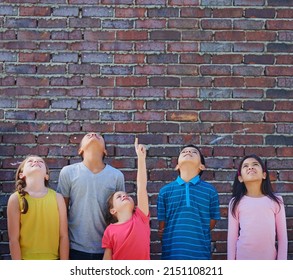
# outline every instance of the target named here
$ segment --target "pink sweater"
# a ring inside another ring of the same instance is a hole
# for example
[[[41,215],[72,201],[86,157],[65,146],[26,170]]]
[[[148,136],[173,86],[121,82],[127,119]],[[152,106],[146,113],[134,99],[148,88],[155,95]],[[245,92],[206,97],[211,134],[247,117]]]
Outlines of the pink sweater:
[[[228,225],[228,260],[287,260],[287,248],[288,244],[286,223],[285,208],[282,202],[280,206],[267,196],[255,198],[244,196],[240,201],[236,209],[236,215],[234,218],[231,212],[231,200],[229,204]],[[276,249],[276,239],[278,242],[278,246]],[[278,197],[283,201],[282,197]]]

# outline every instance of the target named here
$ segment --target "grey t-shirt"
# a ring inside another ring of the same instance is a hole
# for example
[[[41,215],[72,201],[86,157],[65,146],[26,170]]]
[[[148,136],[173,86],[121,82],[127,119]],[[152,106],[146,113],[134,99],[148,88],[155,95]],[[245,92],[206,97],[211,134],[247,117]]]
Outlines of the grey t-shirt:
[[[82,162],[63,167],[60,173],[58,183],[57,192],[61,193],[65,198],[69,198],[69,205],[68,222],[69,232],[70,248],[89,253],[103,253],[101,243],[106,224],[105,220],[106,208],[106,203],[107,199],[112,192],[119,191],[125,191],[125,183],[123,173],[117,169],[107,164],[102,171],[96,174],[92,173]]]

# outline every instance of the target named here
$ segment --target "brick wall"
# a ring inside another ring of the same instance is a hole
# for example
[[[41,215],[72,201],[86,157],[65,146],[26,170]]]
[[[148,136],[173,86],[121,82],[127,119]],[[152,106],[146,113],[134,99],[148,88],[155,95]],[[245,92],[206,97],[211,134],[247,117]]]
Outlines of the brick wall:
[[[293,135],[293,65],[293,0],[67,0],[6,0],[0,2],[0,132],[0,259],[9,259],[9,254],[6,219],[6,206],[9,195],[14,189],[14,174],[19,162],[28,154],[36,154],[46,158],[51,170],[51,184],[55,189],[60,169],[64,166],[77,161],[77,146],[81,138],[86,132],[97,131],[103,133],[108,144],[109,156],[107,161],[124,172],[129,193],[134,191],[136,169],[133,145],[134,134],[138,135],[141,142],[148,146],[148,187],[151,205],[152,245],[151,250],[153,259],[159,259],[160,247],[156,233],[156,200],[159,189],[178,175],[174,170],[180,145],[192,142],[200,146],[207,160],[207,169],[203,178],[216,186],[220,196],[222,220],[218,224],[212,235],[215,259],[226,259],[227,215],[227,204],[230,198],[231,184],[239,160],[246,154],[255,153],[267,159],[275,190],[283,195],[286,206],[289,242],[289,259],[293,259]]]

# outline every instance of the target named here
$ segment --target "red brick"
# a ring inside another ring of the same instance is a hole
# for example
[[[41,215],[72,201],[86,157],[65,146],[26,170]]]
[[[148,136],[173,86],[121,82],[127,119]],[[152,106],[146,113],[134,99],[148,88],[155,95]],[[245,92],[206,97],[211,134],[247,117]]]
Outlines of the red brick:
[[[136,25],[137,29],[160,29],[165,27],[166,25],[166,20],[164,19],[145,19],[141,20],[137,20],[136,22]]]
[[[215,40],[218,41],[244,41],[245,39],[245,32],[241,31],[219,31],[215,32]]]
[[[146,124],[144,123],[117,123],[116,125],[115,123],[115,128],[116,132],[120,132],[129,133],[146,132]]]
[[[198,114],[195,112],[190,112],[184,111],[186,112],[173,112],[167,113],[166,120],[173,121],[189,121],[196,122],[198,119]]]
[[[181,63],[188,64],[206,64],[211,63],[211,55],[203,54],[205,55],[195,54],[182,54],[181,57]]]
[[[276,56],[276,64],[293,64],[293,56],[289,55],[280,55]]]
[[[251,112],[247,111],[249,112],[233,112],[232,115],[232,121],[237,122],[258,122],[262,121],[263,117],[263,113],[259,112]]]
[[[293,67],[275,66],[270,66],[266,67],[266,75],[269,76],[292,76],[293,71]]]
[[[51,57],[49,53],[19,53],[19,61],[22,62],[50,62],[50,57]]]
[[[228,112],[219,112],[212,111],[208,112],[200,112],[199,117],[200,120],[203,121],[214,121],[214,122],[229,121],[230,119],[230,113]]]
[[[201,25],[203,29],[222,30],[228,29],[232,29],[232,21],[229,19],[209,19],[202,19],[201,21]]]
[[[179,87],[180,85],[180,79],[176,77],[151,77],[150,80],[150,85],[153,86],[160,86],[175,87]]]
[[[197,66],[187,65],[174,65],[170,66],[171,65],[167,66],[167,74],[174,75],[190,75],[194,76],[198,75],[198,68]]]
[[[167,50],[170,52],[180,52],[184,53],[189,52],[197,52],[199,50],[198,43],[194,42],[173,42],[169,44],[168,43]]]
[[[37,141],[38,144],[68,144],[68,136],[67,136],[63,134],[41,134],[43,135],[39,135]]]
[[[272,88],[276,85],[276,81],[275,78],[269,78],[263,77],[265,78],[245,78],[245,82],[247,87],[255,87],[268,88]]]
[[[275,157],[276,155],[276,151],[275,147],[269,147],[251,146],[247,146],[245,149],[245,155],[248,155],[255,154],[261,157]]]
[[[293,30],[293,28],[292,21],[288,20],[268,20],[266,25],[268,30]]]
[[[130,101],[130,100],[119,100],[115,101],[114,100],[113,107],[116,110],[132,110],[134,109],[138,110],[142,110],[144,107],[145,101],[143,100]]]
[[[276,32],[260,31],[248,31],[250,32],[246,32],[246,37],[247,41],[275,41],[277,37],[277,33]]]
[[[152,111],[150,112],[135,112],[134,115],[134,120],[137,121],[158,121],[162,120],[163,121],[165,116],[164,112],[158,112]]]
[[[222,77],[220,78],[215,78],[215,79],[214,83],[216,87],[243,87],[244,85],[244,78],[238,77]]]
[[[216,18],[241,18],[243,14],[243,9],[241,8],[232,8],[227,7],[223,8],[219,8],[213,9],[213,17]]]
[[[211,109],[214,110],[240,110],[242,105],[241,101],[236,100],[226,101],[218,100],[220,101],[215,101],[211,102]]]
[[[229,64],[240,64],[242,62],[243,58],[244,57],[240,54],[222,54],[220,55],[214,55],[212,58],[212,63],[215,64],[227,64],[229,61]]]
[[[262,135],[254,135],[252,138],[251,135],[250,135],[244,134],[246,135],[234,135],[233,138],[233,143],[237,145],[254,145],[259,146],[257,145],[262,145],[264,141]]]
[[[192,7],[193,6],[199,6],[199,0],[193,0],[195,1],[189,0],[184,0],[182,1],[178,0],[174,0],[171,2],[175,4],[175,6],[182,6],[181,11],[181,15],[182,17],[201,18],[207,18],[211,17],[212,13],[212,9],[210,8]]]
[[[131,86],[135,87],[142,86],[146,86],[147,82],[146,77],[129,77],[125,78],[119,77],[116,80],[116,82],[118,86],[127,87]]]
[[[20,7],[19,10],[19,15],[22,16],[27,16],[25,17],[32,16],[43,17],[50,16],[51,14],[51,7],[45,7],[47,6],[39,7],[35,6],[37,7]]]
[[[182,80],[182,86],[187,87],[211,87],[212,83],[212,78],[208,77],[183,77]]]
[[[133,64],[133,63],[137,64],[141,64],[143,63],[145,59],[145,55],[141,54],[133,55],[135,54],[130,54],[124,55],[126,54],[121,55],[117,54],[114,58],[114,62],[117,64]]]
[[[33,132],[37,131],[41,133],[50,131],[49,130],[49,125],[45,123],[27,122],[22,122],[24,123],[18,122],[16,126],[17,131],[20,132]]]
[[[210,102],[206,100],[201,101],[197,100],[189,99],[185,99],[187,100],[180,100],[179,103],[179,108],[183,110],[192,110],[190,109],[197,110],[205,110],[209,109],[210,105]]]
[[[293,112],[286,113],[282,112],[266,112],[265,115],[265,120],[268,122],[291,122],[293,118]]]
[[[145,31],[117,31],[117,35],[116,35],[118,40],[133,41],[138,41],[147,40],[148,36],[147,32]]]
[[[23,134],[7,134],[3,135],[2,141],[3,143],[16,144],[20,143],[23,144],[32,144],[36,143],[36,140],[35,135],[26,133],[25,135]]]
[[[118,6],[115,10],[115,16],[119,18],[131,18],[135,17],[136,18],[140,18],[144,17],[144,16],[146,12],[146,8],[141,7],[139,8],[132,8],[134,7],[128,8],[121,8]]]
[[[200,69],[200,73],[204,76],[230,76],[231,74],[231,67],[229,66],[209,65],[207,66],[201,66]]]

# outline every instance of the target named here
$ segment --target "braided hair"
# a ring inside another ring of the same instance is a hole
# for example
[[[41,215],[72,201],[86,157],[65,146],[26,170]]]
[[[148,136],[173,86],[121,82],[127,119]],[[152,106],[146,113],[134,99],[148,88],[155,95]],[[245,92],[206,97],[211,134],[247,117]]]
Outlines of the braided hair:
[[[28,210],[29,206],[26,198],[24,197],[29,193],[25,191],[26,183],[25,178],[20,178],[19,174],[23,172],[23,170],[24,166],[28,159],[32,157],[36,157],[38,156],[31,155],[29,156],[27,156],[20,164],[16,172],[15,179],[15,183],[16,191],[18,192],[21,197],[21,208],[20,210],[21,214],[26,214]],[[48,181],[45,177],[45,182],[44,182],[46,187],[49,187],[49,179]],[[47,174],[49,174],[49,169],[46,163],[45,162],[46,170]]]

